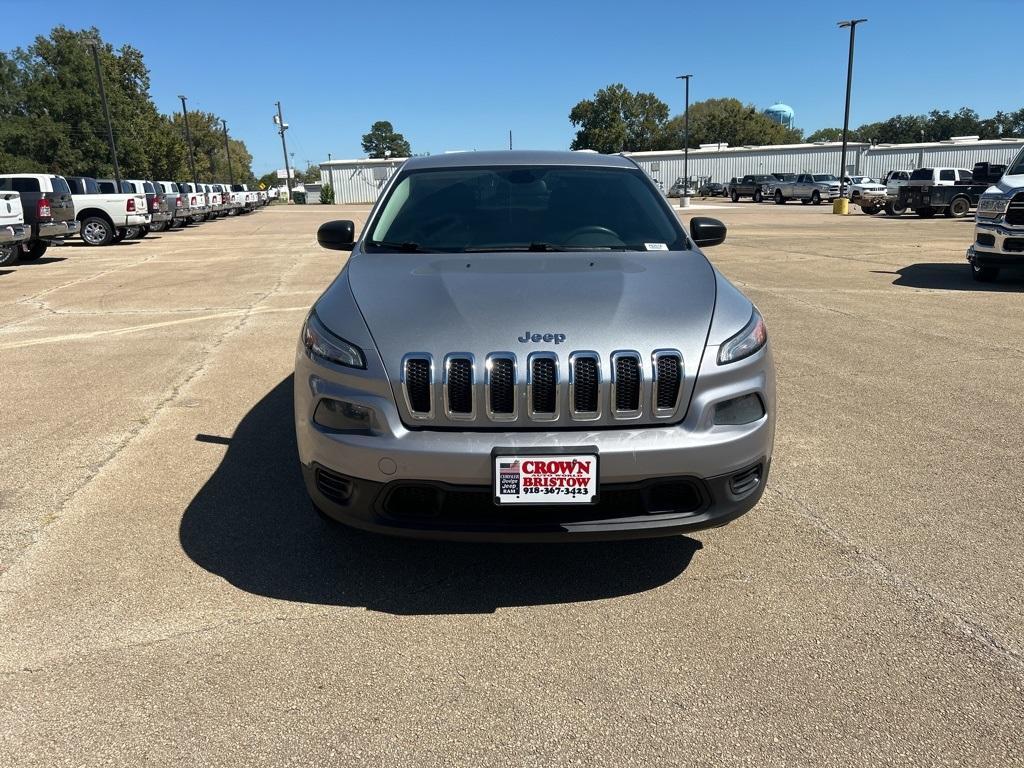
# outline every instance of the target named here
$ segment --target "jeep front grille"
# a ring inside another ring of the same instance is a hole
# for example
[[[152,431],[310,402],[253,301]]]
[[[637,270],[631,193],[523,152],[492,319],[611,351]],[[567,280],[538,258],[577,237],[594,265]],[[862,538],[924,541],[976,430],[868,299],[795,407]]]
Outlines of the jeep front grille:
[[[410,353],[402,360],[400,388],[408,418],[440,427],[495,426],[501,422],[523,426],[548,423],[550,429],[590,421],[599,426],[627,420],[655,423],[683,417],[686,384],[684,359],[678,350],[664,349],[648,353],[622,349],[605,358],[593,351],[574,351],[564,356],[552,351],[533,352],[522,361],[512,352],[495,352],[485,355],[480,366],[472,353],[458,352],[445,355],[442,365],[436,365],[428,353]]]

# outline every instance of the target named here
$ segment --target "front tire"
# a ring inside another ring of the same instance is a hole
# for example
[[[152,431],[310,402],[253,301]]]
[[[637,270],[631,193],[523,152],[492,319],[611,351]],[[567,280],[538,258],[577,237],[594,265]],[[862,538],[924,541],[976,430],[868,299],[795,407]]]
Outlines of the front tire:
[[[972,264],[972,275],[975,281],[986,283],[994,282],[999,277],[999,269],[995,267],[985,266],[981,266],[976,264]]]
[[[879,209],[877,206],[869,205],[866,206],[862,205],[861,207],[863,213],[870,216],[878,213]]]
[[[787,202],[785,197],[782,195],[781,190],[776,190],[774,196],[775,204],[779,205],[783,205]]]
[[[105,246],[110,244],[115,234],[113,225],[107,220],[98,216],[90,216],[81,220],[81,225],[80,236],[83,242],[90,246]]]
[[[816,206],[821,204],[821,197],[819,192],[816,190],[812,192],[810,201],[812,205],[816,205]]]
[[[753,202],[758,203],[762,203],[763,197],[761,190],[755,190],[753,197]]]
[[[888,216],[902,216],[906,211],[906,206],[898,201],[890,201],[885,204],[885,211]]]
[[[735,191],[737,190],[732,190],[730,197],[732,202],[735,203],[739,202],[739,194]]]
[[[945,215],[950,218],[962,218],[967,216],[970,211],[970,202],[967,198],[959,197],[952,201],[945,211]]]

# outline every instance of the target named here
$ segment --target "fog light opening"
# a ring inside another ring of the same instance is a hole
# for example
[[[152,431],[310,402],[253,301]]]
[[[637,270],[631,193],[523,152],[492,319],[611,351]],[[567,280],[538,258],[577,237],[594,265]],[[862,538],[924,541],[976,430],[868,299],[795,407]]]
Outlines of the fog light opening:
[[[321,427],[335,431],[356,432],[370,434],[373,418],[373,410],[364,406],[346,401],[329,398],[322,398],[318,404],[314,414],[314,422]]]
[[[762,401],[759,395],[752,393],[718,403],[715,407],[714,420],[714,425],[742,425],[752,423],[764,417],[766,412]]]

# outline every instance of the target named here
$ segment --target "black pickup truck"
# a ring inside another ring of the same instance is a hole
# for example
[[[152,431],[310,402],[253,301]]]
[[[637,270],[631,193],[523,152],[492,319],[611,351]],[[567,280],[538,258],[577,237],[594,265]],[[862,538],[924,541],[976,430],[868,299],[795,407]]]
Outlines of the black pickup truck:
[[[761,202],[763,198],[762,185],[778,181],[775,175],[767,174],[759,174],[757,175],[746,175],[741,178],[733,177],[726,186],[726,193],[733,202],[738,202],[741,197],[751,197],[754,202]]]
[[[1005,165],[985,163],[975,163],[971,181],[965,180],[952,185],[907,185],[900,187],[898,195],[898,204],[913,211],[921,218],[930,218],[941,212],[948,218],[962,218],[967,216],[977,207],[980,197],[988,187],[997,182],[1005,170]],[[918,169],[925,172],[930,169]],[[915,180],[912,174],[911,183]]]

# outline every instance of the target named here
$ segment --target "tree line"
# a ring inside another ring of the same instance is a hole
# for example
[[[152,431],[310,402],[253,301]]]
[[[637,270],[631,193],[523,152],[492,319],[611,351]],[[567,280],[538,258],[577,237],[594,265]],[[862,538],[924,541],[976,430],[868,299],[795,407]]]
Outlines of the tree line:
[[[150,75],[141,51],[126,43],[118,49],[102,41],[98,28],[74,31],[59,25],[47,37],[39,36],[27,47],[0,53],[0,170],[7,172],[46,172],[64,175],[113,177],[113,165],[89,42],[96,39],[122,177],[186,181],[192,179],[182,114],[161,115],[150,95]],[[228,165],[220,117],[212,112],[188,111],[197,176],[202,183],[228,180]],[[243,141],[231,138],[228,145],[235,183],[253,184],[252,158]]]
[[[577,130],[570,149],[591,149],[604,153],[681,149],[684,145],[684,115],[670,116],[668,105],[651,92],[631,92],[621,82],[598,90],[592,98],[580,101],[570,111],[569,120]],[[752,104],[733,98],[712,98],[691,104],[689,110],[689,147],[722,142],[732,146],[754,146],[840,140],[842,133],[840,128],[827,128],[816,131],[805,139],[802,130],[777,123]],[[850,141],[881,143],[903,143],[945,140],[953,136],[977,135],[984,139],[1024,135],[1024,108],[1013,112],[997,112],[993,117],[983,119],[972,109],[964,107],[955,112],[934,110],[925,115],[897,115],[884,121],[865,124],[850,132]]]

